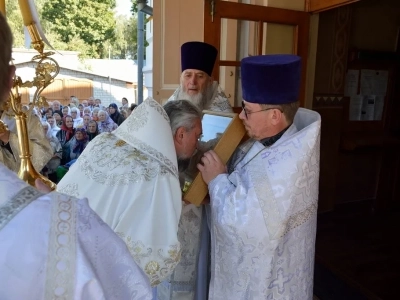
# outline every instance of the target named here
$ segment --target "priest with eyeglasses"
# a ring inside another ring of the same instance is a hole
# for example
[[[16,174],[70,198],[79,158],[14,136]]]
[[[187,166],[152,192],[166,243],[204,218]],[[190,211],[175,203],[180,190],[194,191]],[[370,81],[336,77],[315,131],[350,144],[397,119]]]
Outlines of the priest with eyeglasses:
[[[244,58],[241,62],[241,73],[243,93],[242,111],[240,116],[250,139],[238,147],[226,167],[214,151],[206,152],[198,166],[204,180],[208,185],[211,210],[211,277],[209,299],[286,299],[309,300],[313,299],[313,277],[318,195],[320,131],[321,121],[319,113],[299,107],[298,101],[301,73],[301,58],[294,55],[266,55]]]

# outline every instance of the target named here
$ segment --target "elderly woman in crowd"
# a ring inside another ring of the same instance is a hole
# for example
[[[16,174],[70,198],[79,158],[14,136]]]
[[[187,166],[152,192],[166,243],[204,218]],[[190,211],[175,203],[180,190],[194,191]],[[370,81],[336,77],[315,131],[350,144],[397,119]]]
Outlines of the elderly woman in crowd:
[[[108,132],[110,132],[116,129],[118,126],[110,117],[106,111],[100,111],[98,114],[98,123],[99,133]]]
[[[87,132],[89,122],[91,121],[91,116],[89,114],[85,114],[83,117],[83,126],[82,126]]]
[[[62,124],[63,114],[60,110],[55,110],[53,114],[53,118],[55,119],[55,122],[58,127],[61,127]]]
[[[84,107],[83,112],[84,116],[85,114],[89,114],[91,117],[92,113],[91,108],[89,107]]]
[[[96,107],[95,107],[92,112],[92,120],[97,121],[98,121],[98,114],[101,110],[100,108]]]
[[[63,116],[65,116],[70,115],[71,117],[71,110],[69,106],[65,106],[62,108],[62,112]]]
[[[96,121],[92,120],[90,120],[88,126],[87,130],[88,140],[90,141],[94,138],[99,134],[98,125]]]
[[[53,181],[56,182],[57,178],[56,173],[57,167],[60,165],[62,156],[62,149],[61,145],[59,141],[52,133],[51,127],[49,123],[47,121],[43,121],[42,124],[45,135],[49,142],[51,146],[53,151],[53,155],[49,162],[48,162],[43,170],[43,174],[47,175],[48,178]],[[54,121],[52,117],[50,118]]]
[[[59,131],[56,136],[60,142],[61,145],[63,150],[62,160],[61,163],[64,164],[67,162],[69,155],[69,144],[70,140],[74,137],[75,131],[73,127],[73,120],[71,116],[67,115],[63,120],[63,123]]]
[[[82,127],[83,125],[83,119],[80,115],[80,112],[78,108],[74,107],[72,108],[71,109],[71,115],[73,119],[74,124],[73,125],[74,128]]]
[[[83,151],[87,145],[88,143],[88,137],[84,128],[77,128],[75,132],[75,134],[74,138],[70,140],[69,147],[69,155],[68,162],[70,162],[77,159]]]
[[[110,117],[118,126],[124,121],[124,117],[122,115],[118,110],[118,108],[116,104],[115,103],[111,103],[108,108],[109,108]]]

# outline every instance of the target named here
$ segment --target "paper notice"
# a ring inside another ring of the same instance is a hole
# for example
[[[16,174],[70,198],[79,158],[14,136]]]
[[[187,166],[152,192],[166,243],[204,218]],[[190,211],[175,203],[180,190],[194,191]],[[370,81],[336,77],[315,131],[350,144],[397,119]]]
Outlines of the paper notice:
[[[355,95],[357,96],[353,96],[350,98],[349,111],[349,120],[361,120],[361,114],[363,103],[363,96],[361,95]]]
[[[376,71],[375,70],[371,70],[363,69],[362,71],[361,69],[360,88],[360,94],[365,95],[372,95],[373,93],[374,87],[375,75]]]
[[[388,76],[388,71],[384,70],[377,70],[375,74],[374,87],[373,94],[376,95],[381,96],[385,96],[387,92]]]
[[[374,120],[380,120],[382,119],[382,115],[384,106],[384,96],[375,96],[375,105],[374,116]]]
[[[388,71],[384,70],[370,70],[364,69],[361,70],[360,89],[360,94],[367,95],[372,95],[385,96],[387,91],[388,77]]]
[[[363,97],[363,103],[361,111],[361,120],[369,121],[374,120],[375,100],[375,96],[373,95],[368,95]]]
[[[346,75],[346,79],[344,96],[349,97],[356,96],[358,91],[359,77],[359,70],[348,70]]]

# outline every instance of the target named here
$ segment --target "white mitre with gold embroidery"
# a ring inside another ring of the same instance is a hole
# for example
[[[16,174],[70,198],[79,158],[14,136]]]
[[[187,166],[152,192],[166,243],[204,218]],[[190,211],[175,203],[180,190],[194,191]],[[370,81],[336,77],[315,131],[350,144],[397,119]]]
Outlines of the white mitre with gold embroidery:
[[[177,159],[168,117],[161,105],[152,99],[147,99],[133,111],[131,115],[113,132],[101,134],[90,142],[75,164],[71,168],[58,185],[58,191],[76,196],[89,198],[89,204],[110,227],[124,240],[137,263],[146,273],[149,277],[152,285],[156,285],[173,271],[180,258],[180,247],[177,237],[178,224],[181,213],[181,192],[178,178]]]

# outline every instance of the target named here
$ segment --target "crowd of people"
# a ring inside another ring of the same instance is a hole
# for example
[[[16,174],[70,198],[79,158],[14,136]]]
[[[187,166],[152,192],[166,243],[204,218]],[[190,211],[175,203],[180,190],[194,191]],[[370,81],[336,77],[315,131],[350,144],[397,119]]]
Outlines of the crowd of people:
[[[122,109],[115,104],[103,107],[100,99],[90,98],[81,102],[72,95],[70,104],[62,107],[59,101],[53,101],[50,108],[32,108],[42,122],[47,142],[54,150],[43,172],[49,176],[61,167],[75,162],[67,174],[58,184],[56,193],[36,181],[37,190],[18,178],[15,171],[4,162],[11,159],[16,167],[18,149],[12,147],[14,137],[8,127],[0,128],[1,150],[12,155],[0,156],[0,188],[4,193],[0,200],[0,299],[134,299],[157,300],[278,299],[311,300],[313,295],[314,254],[318,197],[320,120],[319,113],[299,107],[302,58],[295,55],[264,55],[248,57],[241,60],[242,109],[239,115],[249,139],[237,148],[227,164],[212,150],[207,149],[194,161],[195,154],[202,134],[201,111],[205,109],[222,112],[232,111],[229,102],[218,84],[211,76],[218,53],[214,46],[200,42],[188,42],[181,46],[181,75],[179,87],[163,107],[150,97],[132,112],[126,99],[122,99]],[[0,104],[5,100],[12,87],[15,66],[11,64],[12,36],[5,19],[0,16],[0,70]],[[193,161],[208,187],[209,199],[199,208],[182,201],[182,178]],[[41,156],[34,149],[33,156]]]
[[[42,173],[54,182],[58,182],[80,155],[86,147],[89,142],[99,134],[105,132],[111,132],[120,126],[136,107],[136,103],[129,106],[127,98],[122,98],[122,106],[118,107],[116,103],[112,103],[107,107],[101,105],[101,100],[91,97],[87,100],[80,101],[77,97],[71,95],[69,104],[64,106],[57,100],[50,102],[47,108],[42,107],[33,109],[33,113],[38,116],[42,123],[44,133],[52,148],[53,155],[44,168],[43,167]]]

